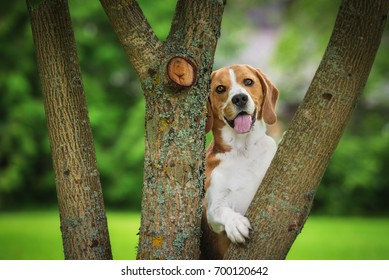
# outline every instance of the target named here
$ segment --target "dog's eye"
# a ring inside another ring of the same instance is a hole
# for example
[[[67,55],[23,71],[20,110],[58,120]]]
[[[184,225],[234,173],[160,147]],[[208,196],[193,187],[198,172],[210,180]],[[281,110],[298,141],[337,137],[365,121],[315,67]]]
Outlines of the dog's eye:
[[[225,86],[221,85],[220,85],[216,87],[216,92],[220,94],[224,93],[226,90]]]
[[[251,86],[255,83],[254,82],[252,79],[246,78],[248,79],[244,79],[243,82],[245,86]]]

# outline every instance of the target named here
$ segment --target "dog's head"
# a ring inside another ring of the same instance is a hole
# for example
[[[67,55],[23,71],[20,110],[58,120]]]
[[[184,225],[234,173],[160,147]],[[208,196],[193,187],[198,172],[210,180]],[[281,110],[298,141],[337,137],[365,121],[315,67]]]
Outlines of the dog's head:
[[[225,67],[211,73],[211,89],[207,106],[208,110],[208,115],[206,129],[207,132],[212,129],[215,125],[227,125],[233,129],[236,133],[240,134],[249,132],[256,120],[263,120],[268,124],[272,124],[276,122],[275,105],[278,98],[278,90],[260,70],[247,65],[232,65],[234,66]]]

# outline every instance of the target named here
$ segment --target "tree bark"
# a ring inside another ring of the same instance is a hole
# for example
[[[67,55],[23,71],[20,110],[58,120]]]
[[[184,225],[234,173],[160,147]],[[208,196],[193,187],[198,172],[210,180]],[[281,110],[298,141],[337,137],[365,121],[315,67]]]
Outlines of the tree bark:
[[[75,41],[68,6],[66,0],[50,0],[34,5],[32,1],[27,1],[36,51],[38,65],[41,81],[55,175],[65,259],[112,259],[107,223],[103,200],[92,135],[83,88]]]
[[[227,259],[284,259],[297,236],[300,232],[309,214],[318,185],[330,158],[335,149],[349,119],[357,103],[366,82],[377,51],[386,21],[389,5],[389,0],[366,1],[362,0],[344,0],[341,4],[333,32],[325,54],[305,97],[290,125],[279,146],[278,151],[247,213],[254,229],[249,242],[246,246],[231,245],[225,257]]]
[[[220,26],[224,5],[223,1],[204,0],[194,1],[179,0],[168,38],[165,42],[159,42],[135,0],[100,0],[140,80],[146,99],[146,131],[143,192],[142,197],[142,213],[138,254],[138,259],[197,259],[200,253],[199,248],[204,176],[206,103],[210,77],[216,45],[220,32]]]

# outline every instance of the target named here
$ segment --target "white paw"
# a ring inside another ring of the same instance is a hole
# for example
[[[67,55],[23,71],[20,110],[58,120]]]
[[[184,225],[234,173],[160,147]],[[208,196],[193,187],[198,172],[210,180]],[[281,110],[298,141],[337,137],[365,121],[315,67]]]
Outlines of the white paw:
[[[233,243],[245,243],[245,240],[250,237],[249,236],[249,231],[252,229],[250,223],[248,219],[242,215],[238,213],[234,213],[230,218],[225,225],[225,230],[228,237]]]

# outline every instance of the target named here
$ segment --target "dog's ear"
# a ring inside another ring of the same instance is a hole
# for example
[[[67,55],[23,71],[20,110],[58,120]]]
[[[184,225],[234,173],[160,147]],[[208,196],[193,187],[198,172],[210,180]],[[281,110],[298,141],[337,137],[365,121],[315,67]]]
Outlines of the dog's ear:
[[[268,78],[260,69],[256,69],[257,73],[258,76],[261,82],[264,95],[264,98],[261,111],[259,115],[258,113],[258,118],[262,118],[263,117],[264,122],[270,125],[275,123],[277,119],[277,117],[275,113],[275,106],[278,98],[279,92],[278,90]]]
[[[213,115],[212,108],[209,97],[208,96],[207,105],[207,114],[206,125],[205,132],[207,133],[212,129],[213,125],[214,118]]]

